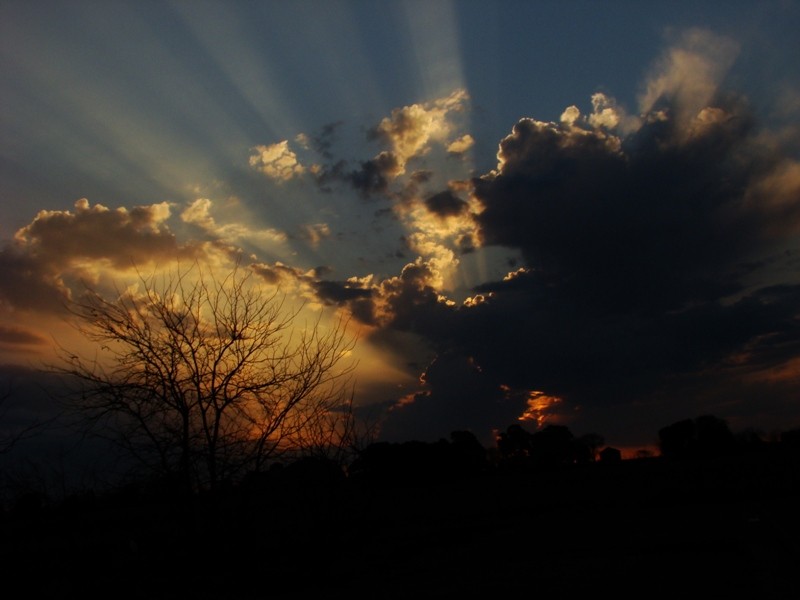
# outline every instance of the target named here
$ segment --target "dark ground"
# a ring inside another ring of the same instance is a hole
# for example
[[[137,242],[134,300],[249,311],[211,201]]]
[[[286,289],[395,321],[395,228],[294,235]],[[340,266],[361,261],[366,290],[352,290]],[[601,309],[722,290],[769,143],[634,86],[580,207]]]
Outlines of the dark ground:
[[[685,597],[780,599],[800,597],[800,458],[796,454],[767,453],[706,461],[671,462],[656,458],[542,471],[495,472],[437,481],[308,483],[265,481],[247,490],[231,490],[222,497],[199,499],[193,506],[121,494],[113,497],[76,499],[60,507],[20,509],[5,513],[0,524],[0,566],[5,587],[34,598],[250,599],[289,598],[405,599],[410,598],[501,598],[505,596],[551,598],[606,596],[645,598]]]

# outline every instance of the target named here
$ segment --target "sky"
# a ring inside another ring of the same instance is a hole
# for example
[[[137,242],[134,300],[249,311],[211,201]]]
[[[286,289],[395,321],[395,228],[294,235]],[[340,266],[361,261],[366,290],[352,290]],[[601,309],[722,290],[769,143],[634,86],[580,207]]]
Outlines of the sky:
[[[158,269],[188,259],[226,269],[237,257],[263,281],[327,316],[348,315],[358,336],[357,404],[379,418],[381,439],[433,441],[467,429],[487,445],[512,423],[534,430],[549,424],[567,425],[574,434],[596,433],[618,448],[652,447],[661,426],[708,413],[726,420],[733,431],[752,428],[765,433],[800,427],[800,35],[800,1],[416,1],[308,0],[302,1],[0,0],[0,372],[19,381],[50,360],[56,345],[79,345],[62,306],[86,281],[102,290],[128,284],[138,270]]]

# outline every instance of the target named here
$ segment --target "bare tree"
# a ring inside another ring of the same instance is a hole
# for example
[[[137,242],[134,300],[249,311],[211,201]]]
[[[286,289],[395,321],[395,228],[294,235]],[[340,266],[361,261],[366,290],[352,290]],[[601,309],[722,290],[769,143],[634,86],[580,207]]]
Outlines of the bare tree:
[[[84,421],[96,432],[113,433],[116,441],[151,472],[174,476],[191,489],[215,487],[248,471],[262,469],[268,461],[287,452],[318,451],[321,445],[338,450],[346,447],[353,432],[352,379],[355,364],[350,357],[355,341],[347,333],[347,321],[341,318],[325,329],[320,316],[309,323],[299,323],[301,309],[288,307],[285,296],[259,286],[252,271],[238,266],[221,279],[196,265],[159,276],[139,277],[140,291],[120,293],[108,300],[93,288],[70,306],[80,332],[103,349],[96,359],[86,359],[62,348],[59,372],[81,383],[74,398]]]

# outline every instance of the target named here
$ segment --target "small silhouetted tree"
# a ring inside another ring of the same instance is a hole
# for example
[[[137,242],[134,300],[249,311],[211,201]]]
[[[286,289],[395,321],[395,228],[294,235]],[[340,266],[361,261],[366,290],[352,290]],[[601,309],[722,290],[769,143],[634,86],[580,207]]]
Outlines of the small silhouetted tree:
[[[532,434],[527,431],[520,425],[515,423],[507,427],[506,432],[500,432],[497,437],[497,448],[501,457],[505,461],[518,462],[523,461],[531,456],[532,442]]]
[[[603,436],[595,433],[587,433],[575,438],[574,442],[575,450],[575,461],[581,463],[586,462],[593,462],[597,461],[598,451],[605,443]]]
[[[705,458],[726,455],[734,451],[736,447],[736,439],[725,421],[712,415],[703,415],[693,419],[685,419],[674,423],[659,430],[660,453],[663,457],[680,459],[691,458]]]
[[[564,465],[574,462],[574,436],[567,426],[551,424],[534,433],[531,438],[531,456],[535,464],[549,466]]]
[[[474,434],[469,431],[457,430],[450,433],[450,453],[454,469],[463,474],[475,473],[483,469],[487,466],[487,451]]]
[[[726,421],[712,415],[703,415],[695,418],[696,446],[695,452],[698,456],[705,457],[718,456],[730,454],[735,450],[736,440]]]
[[[661,455],[667,458],[682,459],[690,457],[692,453],[695,434],[695,425],[692,419],[685,419],[661,428],[658,432],[659,438],[659,445]]]
[[[85,425],[95,433],[110,435],[127,453],[155,475],[176,476],[184,489],[213,488],[248,471],[260,471],[271,459],[290,451],[313,448],[318,456],[321,445],[344,447],[352,430],[352,372],[355,365],[347,358],[355,343],[346,336],[346,321],[339,320],[326,330],[319,320],[306,324],[298,323],[299,309],[289,309],[283,297],[260,286],[251,271],[237,266],[220,279],[196,264],[186,269],[177,268],[161,276],[139,277],[139,292],[126,291],[108,299],[92,288],[70,305],[81,333],[104,350],[97,358],[87,359],[62,349],[63,362],[54,369],[79,383],[70,406],[79,410]]]

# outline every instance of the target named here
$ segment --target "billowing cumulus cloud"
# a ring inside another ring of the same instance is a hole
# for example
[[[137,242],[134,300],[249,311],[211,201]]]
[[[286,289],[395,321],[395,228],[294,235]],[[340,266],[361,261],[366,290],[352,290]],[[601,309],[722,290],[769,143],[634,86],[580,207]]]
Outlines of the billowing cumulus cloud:
[[[388,419],[410,431],[430,429],[432,419],[457,419],[458,409],[469,410],[474,398],[464,394],[460,405],[438,381],[463,381],[468,363],[487,414],[492,414],[503,390],[520,417],[533,396],[559,399],[549,404],[549,418],[566,424],[599,406],[694,402],[705,412],[715,412],[716,392],[725,381],[753,382],[756,371],[763,378],[781,378],[800,349],[798,282],[793,256],[800,227],[799,164],[758,123],[745,100],[719,88],[736,50],[734,43],[699,32],[691,32],[659,62],[647,81],[640,114],[632,117],[607,94],[594,94],[591,113],[584,118],[575,106],[565,110],[558,124],[523,117],[499,144],[497,169],[474,179],[469,211],[451,191],[426,197],[422,204],[432,217],[469,216],[482,247],[518,251],[525,265],[503,277],[477,285],[472,296],[460,304],[441,295],[434,261],[420,261],[375,288],[373,313],[385,336],[391,330],[415,332],[449,360],[435,360],[430,368],[435,374],[417,396],[408,397]],[[728,413],[747,421],[745,410],[737,416],[736,398],[726,398]]]
[[[451,111],[462,111],[469,95],[463,90],[458,90],[449,96],[424,104],[416,104],[393,110],[391,116],[384,118],[374,130],[374,135],[388,141],[397,160],[400,172],[404,172],[406,163],[413,158],[428,151],[429,143],[434,141],[443,143],[451,133],[452,128],[448,118]],[[462,146],[466,143],[462,136],[461,141]]]
[[[330,182],[341,181],[348,183],[365,197],[380,195],[404,195],[403,184],[414,184],[416,170],[408,174],[409,161],[428,156],[436,146],[452,155],[463,155],[475,142],[469,134],[460,133],[457,122],[457,116],[465,111],[469,97],[465,90],[456,90],[452,94],[424,103],[418,103],[394,109],[390,114],[369,130],[368,138],[383,145],[383,149],[370,159],[358,161],[356,168],[351,167],[347,161],[341,160],[326,166],[317,166],[313,174],[318,184],[327,191]],[[399,190],[392,190],[392,184],[404,175],[408,175],[408,181],[404,181]],[[331,159],[330,144],[319,146],[325,158]]]
[[[0,300],[9,307],[55,311],[63,309],[63,300],[72,294],[67,279],[81,279],[95,280],[102,269],[125,270],[180,258],[194,259],[202,254],[202,248],[195,244],[180,244],[166,223],[172,214],[168,203],[111,209],[99,204],[91,205],[87,199],[79,199],[74,206],[75,211],[41,211],[30,224],[17,231],[13,241],[0,250]]]
[[[288,139],[269,145],[259,145],[253,148],[254,153],[250,157],[249,162],[250,166],[258,170],[268,177],[280,181],[287,181],[304,173],[306,169],[298,160],[296,153],[288,147]]]
[[[165,224],[170,215],[170,208],[167,202],[128,209],[124,208],[110,209],[100,204],[91,205],[87,199],[80,199],[74,205],[75,211],[41,211],[29,225],[19,230],[15,236],[16,245],[29,254],[51,265],[62,265],[71,261],[82,259],[105,260],[120,268],[128,268],[132,264],[148,261],[154,256],[167,254],[171,255],[176,252],[176,240]]]

